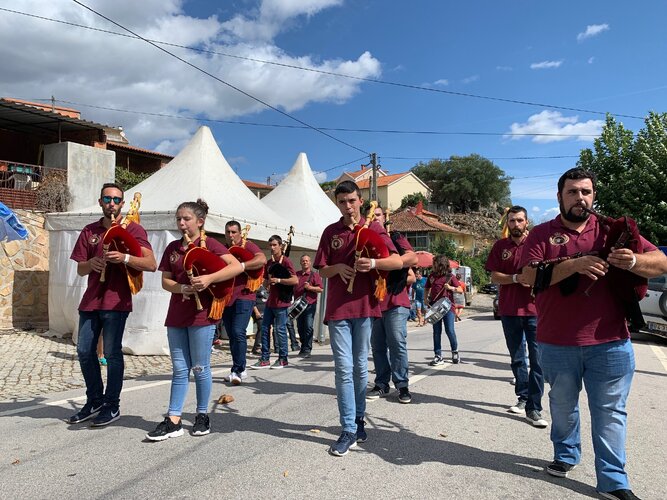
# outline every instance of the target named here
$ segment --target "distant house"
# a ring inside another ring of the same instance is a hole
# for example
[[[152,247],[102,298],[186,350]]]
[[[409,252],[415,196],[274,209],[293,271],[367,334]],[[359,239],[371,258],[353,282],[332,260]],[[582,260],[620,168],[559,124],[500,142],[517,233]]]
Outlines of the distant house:
[[[400,206],[402,201],[405,196],[416,193],[420,193],[428,199],[431,195],[431,189],[411,171],[395,174],[388,174],[384,171],[378,168],[377,187],[377,198],[383,208],[388,208],[391,210],[397,210]],[[353,172],[344,172],[336,181],[337,184],[345,180],[353,180],[361,189],[364,200],[370,200],[370,188],[372,173],[372,169],[362,167],[361,170]],[[333,190],[327,193],[333,199]]]
[[[256,196],[260,199],[264,197],[274,189],[274,186],[255,182],[251,181],[243,180],[242,181],[250,190]]]
[[[475,248],[475,240],[474,235],[461,231],[441,222],[438,215],[428,211],[419,206],[415,208],[410,208],[389,214],[392,225],[391,229],[403,233],[415,250],[421,250],[430,251],[432,244],[439,235],[451,238],[456,244],[459,250],[469,252]]]

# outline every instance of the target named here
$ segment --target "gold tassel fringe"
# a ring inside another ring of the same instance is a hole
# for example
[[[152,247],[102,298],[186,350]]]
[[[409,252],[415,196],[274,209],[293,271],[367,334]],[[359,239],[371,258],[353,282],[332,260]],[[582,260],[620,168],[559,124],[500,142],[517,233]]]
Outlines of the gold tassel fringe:
[[[262,284],[263,282],[263,275],[261,275],[257,278],[251,278],[249,275],[247,279],[246,288],[251,292],[256,292]]]
[[[382,301],[386,298],[387,290],[386,279],[381,276],[376,280],[375,294],[374,295],[378,301]]]
[[[132,295],[136,295],[142,288],[143,284],[143,271],[137,275],[132,275],[131,273],[127,272],[129,287]]]
[[[211,305],[209,313],[208,318],[214,320],[221,320],[224,310],[224,309],[229,302],[231,294],[222,298],[218,298],[214,297]]]

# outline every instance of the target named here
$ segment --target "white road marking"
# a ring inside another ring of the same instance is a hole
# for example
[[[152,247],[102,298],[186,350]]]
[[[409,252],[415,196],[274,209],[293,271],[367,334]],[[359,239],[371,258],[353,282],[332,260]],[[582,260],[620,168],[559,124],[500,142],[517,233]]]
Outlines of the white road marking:
[[[652,343],[649,343],[650,348],[661,363],[666,372],[667,370],[667,354],[665,348]]]

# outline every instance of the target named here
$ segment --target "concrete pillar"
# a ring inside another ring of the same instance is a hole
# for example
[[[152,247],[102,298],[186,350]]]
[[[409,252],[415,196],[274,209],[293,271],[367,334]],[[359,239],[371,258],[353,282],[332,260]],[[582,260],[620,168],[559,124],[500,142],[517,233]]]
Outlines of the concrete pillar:
[[[107,182],[113,182],[115,178],[115,152],[71,142],[65,142],[46,145],[44,149],[44,167],[67,168],[68,187],[72,196],[72,200],[67,210],[71,211],[83,209],[94,205],[98,199],[101,186]]]

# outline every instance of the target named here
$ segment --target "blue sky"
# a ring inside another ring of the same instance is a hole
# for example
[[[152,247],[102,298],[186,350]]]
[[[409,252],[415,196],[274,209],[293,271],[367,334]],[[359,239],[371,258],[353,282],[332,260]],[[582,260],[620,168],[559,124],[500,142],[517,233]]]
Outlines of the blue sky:
[[[43,100],[53,96],[81,110],[84,118],[123,126],[132,144],[176,154],[201,122],[210,125],[223,153],[242,178],[262,182],[286,173],[302,150],[322,179],[333,180],[343,171],[356,169],[367,152],[376,152],[384,169],[394,174],[410,169],[417,161],[476,153],[490,158],[512,178],[512,202],[525,205],[534,221],[553,215],[557,176],[575,163],[580,150],[591,145],[605,118],[600,114],[510,103],[370,82],[252,61],[248,58],[432,89],[642,117],[651,110],[664,111],[667,92],[665,2],[652,2],[638,6],[625,2],[592,1],[582,2],[486,2],[318,0],[210,1],[155,0],[106,2],[99,0],[82,2],[150,39],[212,50],[213,54],[168,47],[170,51],[242,90],[315,127],[354,129],[446,132],[450,134],[326,131],[347,145],[308,129],[268,127],[201,121],[207,119],[299,126],[296,122],[140,41],[0,10],[0,58],[4,61],[0,82],[0,95]],[[0,0],[0,8],[107,30],[121,30],[73,2],[39,2],[35,0]],[[508,136],[511,132],[565,134],[570,137]],[[620,117],[625,126],[636,131],[644,124],[641,119]],[[200,121],[160,116],[197,117]],[[497,135],[462,135],[458,133],[491,133]],[[92,108],[90,104],[118,110]]]

